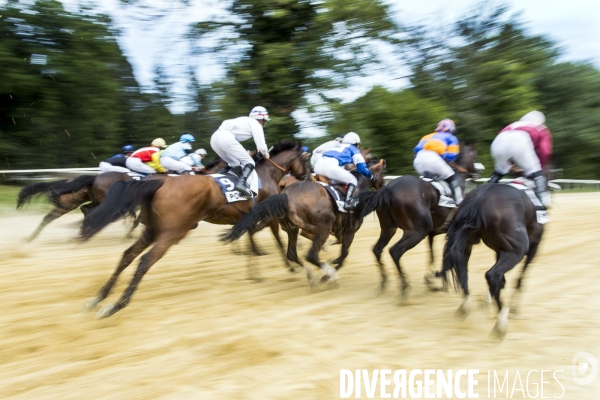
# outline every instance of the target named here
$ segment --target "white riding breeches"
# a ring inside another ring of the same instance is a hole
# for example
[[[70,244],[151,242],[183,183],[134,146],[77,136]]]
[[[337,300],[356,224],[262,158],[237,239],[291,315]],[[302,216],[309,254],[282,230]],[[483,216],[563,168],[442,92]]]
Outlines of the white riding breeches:
[[[157,171],[151,167],[147,165],[140,159],[136,157],[128,157],[126,161],[126,166],[131,170],[135,172],[146,174],[152,174],[157,173]]]
[[[101,173],[108,172],[118,172],[127,173],[132,172],[128,169],[123,167],[117,166],[111,164],[103,161],[99,163],[99,168],[101,172]]]
[[[330,157],[322,156],[317,162],[314,168],[315,173],[326,177],[333,180],[347,184],[357,185],[357,178],[348,171],[339,165],[339,163],[337,159]]]
[[[161,157],[160,160],[160,164],[168,170],[171,171],[178,173],[181,173],[185,171],[191,171],[192,167],[185,163],[174,159],[170,157]]]
[[[413,165],[415,169],[420,175],[424,176],[428,174],[435,175],[444,180],[455,174],[453,170],[439,154],[433,151],[427,150],[420,150],[417,154],[414,160]]]
[[[232,132],[225,130],[218,130],[212,135],[210,143],[212,148],[221,158],[227,162],[229,166],[234,167],[242,165],[242,167],[247,164],[255,165],[255,162],[241,144],[236,140],[234,135]]]
[[[513,163],[524,170],[524,175],[527,176],[542,169],[539,159],[536,154],[530,137],[528,132],[517,130],[503,132],[496,137],[491,145],[491,154],[494,161],[494,167],[497,172],[503,174],[507,174],[511,169]]]

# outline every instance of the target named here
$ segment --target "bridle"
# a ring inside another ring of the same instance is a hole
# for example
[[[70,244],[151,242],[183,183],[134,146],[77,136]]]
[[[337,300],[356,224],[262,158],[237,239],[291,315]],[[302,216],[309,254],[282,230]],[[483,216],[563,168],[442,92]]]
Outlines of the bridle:
[[[303,170],[304,170],[301,176],[296,178],[303,180],[306,180],[308,177],[308,172],[306,166],[302,161],[301,156],[301,154],[298,154],[296,158],[299,158],[303,166]],[[288,169],[282,167],[270,158],[266,159],[265,160],[269,162],[276,168],[285,174],[288,172]],[[290,171],[291,173],[291,168]]]

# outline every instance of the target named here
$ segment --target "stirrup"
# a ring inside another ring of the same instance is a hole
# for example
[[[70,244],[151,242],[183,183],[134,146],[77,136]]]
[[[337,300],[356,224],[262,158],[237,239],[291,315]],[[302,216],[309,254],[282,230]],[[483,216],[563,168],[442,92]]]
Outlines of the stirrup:
[[[242,185],[238,183],[238,184],[235,185],[234,189],[238,191],[243,195],[248,198],[252,198],[253,196],[253,195],[250,189]]]
[[[344,205],[344,209],[348,211],[353,211],[355,210],[357,205],[358,205],[358,199],[354,198],[352,198],[345,201]]]

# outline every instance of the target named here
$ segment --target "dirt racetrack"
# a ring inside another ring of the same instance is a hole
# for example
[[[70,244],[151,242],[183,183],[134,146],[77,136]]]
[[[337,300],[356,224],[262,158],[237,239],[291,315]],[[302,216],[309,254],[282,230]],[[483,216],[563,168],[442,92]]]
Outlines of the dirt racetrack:
[[[571,399],[600,399],[600,376],[584,387],[573,383],[571,364],[574,353],[584,351],[600,359],[600,193],[563,193],[556,195],[541,248],[525,282],[520,319],[512,319],[504,341],[490,336],[496,312],[478,303],[465,321],[453,315],[462,300],[456,292],[429,292],[422,281],[427,265],[425,242],[404,256],[404,266],[411,280],[412,291],[407,305],[398,306],[398,277],[387,251],[383,254],[391,284],[386,294],[378,296],[379,275],[371,250],[380,232],[374,214],[368,217],[351,248],[349,261],[341,271],[340,286],[309,293],[304,273],[291,274],[285,269],[269,232],[260,232],[259,242],[269,255],[254,259],[264,281],[256,284],[248,279],[246,257],[231,251],[247,244],[247,238],[232,246],[219,243],[215,237],[226,228],[202,223],[149,271],[128,307],[106,320],[94,320],[95,312],[81,311],[85,299],[95,295],[133,239],[124,239],[128,226],[118,221],[83,245],[73,242],[81,215],[75,212],[51,223],[31,245],[20,240],[40,223],[41,211],[1,210],[0,291],[0,398],[38,399],[331,399],[340,397],[340,370],[399,370],[432,369],[479,369],[474,392],[488,399],[488,370],[503,379],[508,370],[508,386],[495,397],[503,398],[510,387],[512,398],[533,398],[542,385],[540,371],[545,369],[543,397]],[[483,299],[486,289],[484,271],[493,264],[494,254],[482,244],[475,248],[470,264],[470,284],[473,296]],[[105,304],[116,301],[134,270],[130,266]],[[508,300],[517,273],[509,273],[504,298]],[[436,267],[440,265],[443,237],[436,238]],[[322,257],[332,260],[339,251],[339,246],[329,246]],[[301,255],[306,253],[309,243],[301,238]],[[393,376],[386,376],[392,381],[386,392],[394,391]],[[363,382],[361,398],[367,398]],[[374,398],[381,396],[379,383]]]

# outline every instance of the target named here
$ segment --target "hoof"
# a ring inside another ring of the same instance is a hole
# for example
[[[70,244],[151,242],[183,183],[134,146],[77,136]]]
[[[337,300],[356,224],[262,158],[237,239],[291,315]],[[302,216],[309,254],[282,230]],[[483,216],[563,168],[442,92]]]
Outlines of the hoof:
[[[97,313],[95,317],[96,319],[100,319],[108,317],[112,315],[117,311],[116,308],[114,304],[110,304],[101,308]]]
[[[90,311],[94,309],[102,300],[101,298],[97,296],[97,297],[87,299],[84,303],[84,309],[88,311]]]
[[[407,304],[405,303],[407,303],[410,296],[411,289],[412,288],[408,285],[401,289],[400,298],[398,305],[402,306]]]
[[[460,317],[465,318],[469,315],[471,309],[472,303],[470,296],[463,301],[463,302],[456,312],[456,315]]]
[[[496,324],[494,325],[493,332],[494,333],[501,337],[505,335],[507,331],[508,323],[508,316],[510,311],[510,307],[503,307],[499,314]]]

